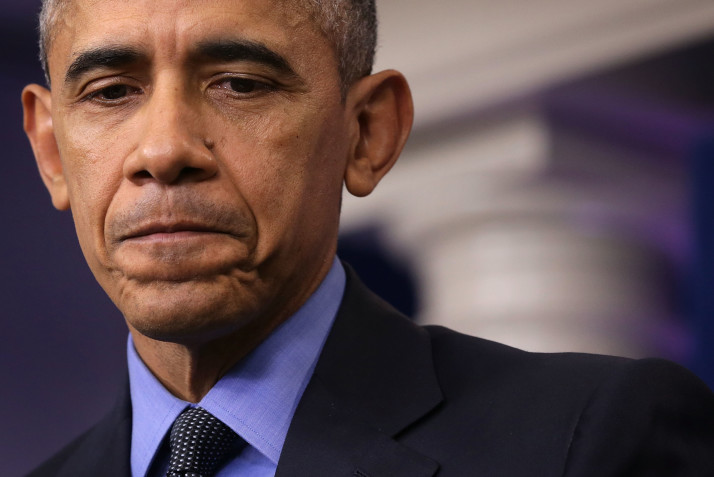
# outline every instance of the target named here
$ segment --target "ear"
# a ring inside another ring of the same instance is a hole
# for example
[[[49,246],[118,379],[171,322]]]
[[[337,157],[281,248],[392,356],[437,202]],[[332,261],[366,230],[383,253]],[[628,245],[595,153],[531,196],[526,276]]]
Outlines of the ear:
[[[63,172],[60,156],[54,133],[54,128],[51,113],[51,94],[49,90],[36,84],[32,84],[25,87],[22,93],[22,100],[24,115],[24,129],[30,141],[42,179],[51,196],[54,207],[60,210],[66,210],[70,207],[68,197],[67,187]]]
[[[413,120],[413,104],[410,89],[402,74],[393,70],[387,70],[361,79],[350,88],[346,98],[347,110],[350,114],[354,132],[352,145],[345,170],[345,184],[349,192],[356,196],[362,197],[371,193],[385,174],[389,171],[399,156],[410,133]]]

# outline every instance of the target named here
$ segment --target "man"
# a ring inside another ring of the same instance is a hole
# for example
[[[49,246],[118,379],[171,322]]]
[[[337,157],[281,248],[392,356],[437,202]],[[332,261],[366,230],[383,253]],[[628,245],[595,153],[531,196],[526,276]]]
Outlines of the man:
[[[25,128],[55,208],[72,210],[81,247],[93,274],[123,314],[130,329],[128,393],[104,420],[39,468],[32,476],[276,475],[281,476],[517,476],[714,475],[714,397],[702,383],[675,365],[653,360],[637,361],[595,356],[530,354],[442,329],[416,327],[370,293],[335,258],[342,187],[359,196],[368,195],[396,161],[413,122],[411,98],[405,79],[395,70],[370,74],[375,41],[374,2],[357,0],[45,0],[41,17],[41,41],[50,90],[31,84],[24,91]]]

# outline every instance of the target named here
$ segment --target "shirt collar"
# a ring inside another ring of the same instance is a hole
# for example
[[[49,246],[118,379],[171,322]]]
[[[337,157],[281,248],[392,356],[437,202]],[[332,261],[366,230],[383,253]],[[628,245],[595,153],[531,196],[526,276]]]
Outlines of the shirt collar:
[[[313,371],[319,355],[336,315],[345,288],[345,273],[339,261],[335,259],[329,273],[316,291],[295,314],[278,327],[269,337],[224,376],[219,381],[198,404],[229,426],[252,446],[277,465],[292,416]],[[133,415],[131,462],[133,475],[145,475],[161,443],[176,417],[190,404],[174,396],[163,387],[139,358],[130,336],[127,349]]]

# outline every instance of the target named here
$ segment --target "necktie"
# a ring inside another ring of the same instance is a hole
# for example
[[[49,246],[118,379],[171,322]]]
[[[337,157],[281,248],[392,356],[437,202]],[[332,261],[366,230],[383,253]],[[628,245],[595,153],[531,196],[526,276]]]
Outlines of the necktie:
[[[211,477],[233,456],[245,445],[245,441],[227,426],[204,409],[196,407],[187,409],[175,420],[170,433],[170,447],[171,451],[169,467],[166,477]]]

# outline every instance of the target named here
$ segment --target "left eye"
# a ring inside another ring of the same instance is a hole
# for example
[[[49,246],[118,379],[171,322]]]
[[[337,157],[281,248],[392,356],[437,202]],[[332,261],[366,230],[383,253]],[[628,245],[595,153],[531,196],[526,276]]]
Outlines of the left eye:
[[[272,85],[266,82],[244,77],[232,77],[230,78],[226,78],[217,83],[218,88],[222,88],[234,93],[249,95],[253,93],[256,93],[273,89]]]

